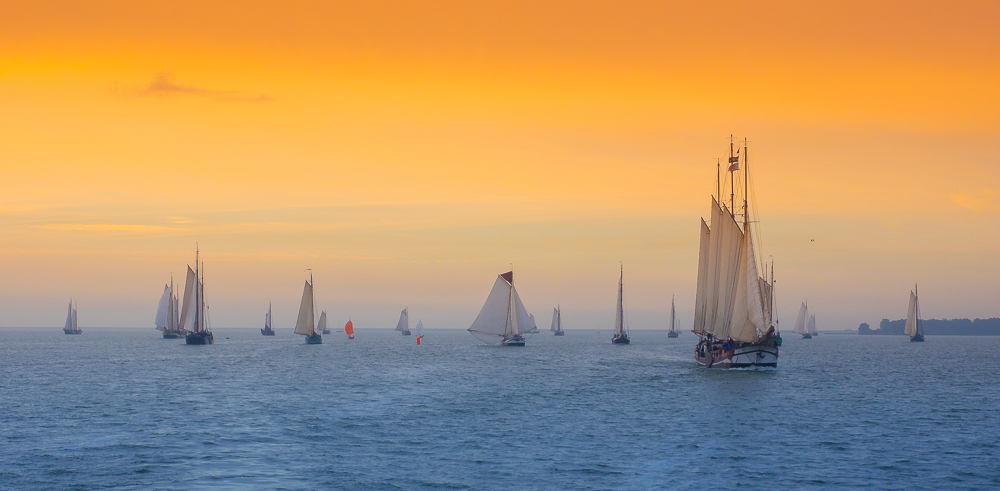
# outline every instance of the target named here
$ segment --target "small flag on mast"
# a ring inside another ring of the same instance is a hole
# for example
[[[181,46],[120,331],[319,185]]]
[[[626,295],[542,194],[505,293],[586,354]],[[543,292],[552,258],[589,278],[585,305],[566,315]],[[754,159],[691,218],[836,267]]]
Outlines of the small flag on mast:
[[[739,169],[739,149],[737,149],[737,155],[729,157],[729,161],[730,165],[728,169],[729,173],[735,171]]]

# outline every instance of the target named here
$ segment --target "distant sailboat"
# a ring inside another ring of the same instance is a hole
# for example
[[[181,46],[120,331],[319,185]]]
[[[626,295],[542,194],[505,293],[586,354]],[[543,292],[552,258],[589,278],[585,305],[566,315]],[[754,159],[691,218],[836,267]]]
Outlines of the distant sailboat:
[[[678,321],[676,317],[676,312],[674,300],[672,295],[671,310],[671,316],[670,327],[668,333],[668,338],[678,338],[679,334],[676,328],[678,324]]]
[[[808,321],[806,327],[808,334],[814,337],[819,336],[816,327],[816,319],[814,314],[810,314],[809,320]]]
[[[512,283],[513,272],[509,271],[498,276],[479,314],[468,330],[479,339],[489,344],[498,344],[502,346],[525,346],[525,341],[522,335],[535,327],[520,298]]]
[[[793,329],[793,332],[801,335],[803,339],[811,339],[812,335],[809,331],[808,327],[809,317],[807,302],[802,302]]]
[[[623,266],[620,271],[620,278],[618,288],[615,324],[615,330],[612,342],[614,344],[630,344],[630,340],[626,323],[623,306]]]
[[[330,330],[327,327],[327,315],[325,311],[322,311],[320,316],[316,330],[322,334],[330,334]]]
[[[310,279],[305,283],[294,333],[306,336],[305,340],[306,344],[322,344],[322,338],[320,334],[316,332],[315,327],[314,297],[313,288],[313,279],[311,269],[310,272]]]
[[[156,330],[163,332],[162,337],[166,339],[174,339],[183,337],[185,333],[180,327],[178,312],[178,297],[174,292],[173,280],[171,275],[170,283],[164,287],[164,291],[159,302],[155,322]]]
[[[401,332],[405,336],[412,335],[409,329],[408,318],[408,313],[407,308],[404,308],[401,313],[400,317],[395,330]]]
[[[272,328],[272,314],[271,305],[269,302],[269,308],[267,313],[265,317],[265,323],[264,327],[260,330],[262,335],[267,336],[274,336],[275,332]]]
[[[196,245],[196,265],[194,271],[188,265],[184,295],[184,299],[181,310],[180,323],[182,329],[190,331],[186,335],[185,340],[187,345],[203,345],[214,344],[214,335],[208,328],[206,320],[206,305],[204,295],[204,267],[199,261],[199,251]],[[192,328],[187,330],[188,313],[192,315],[191,320]]]
[[[78,335],[82,334],[82,330],[78,328],[77,319],[77,309],[75,308],[72,300],[70,299],[67,316],[64,327],[64,334],[73,335]]]
[[[923,342],[925,341],[920,320],[919,303],[918,298],[917,285],[910,295],[905,328],[905,334],[910,336],[910,342]]]
[[[737,222],[735,214],[735,185],[731,186],[731,200],[728,207],[713,196],[711,206],[711,227],[702,219],[701,227],[694,326],[692,331],[701,338],[695,349],[695,359],[702,366],[715,368],[776,367],[781,339],[773,322],[773,263],[770,278],[760,277],[751,223],[749,200],[749,178],[746,144],[742,162],[732,143],[729,161],[730,183],[739,176],[734,172],[743,164],[742,192],[742,220]],[[716,185],[721,196],[721,178]]]
[[[419,346],[421,343],[422,337],[424,336],[423,331],[423,327],[422,320],[418,320],[418,322],[414,330],[417,343]]]
[[[552,322],[550,327],[550,331],[554,333],[554,336],[564,336],[565,333],[562,328],[561,321],[561,311],[559,306],[557,304],[557,307],[553,309],[553,313]]]
[[[345,324],[344,328],[344,332],[348,335],[348,339],[354,339],[354,326],[352,320],[348,319],[350,320]]]

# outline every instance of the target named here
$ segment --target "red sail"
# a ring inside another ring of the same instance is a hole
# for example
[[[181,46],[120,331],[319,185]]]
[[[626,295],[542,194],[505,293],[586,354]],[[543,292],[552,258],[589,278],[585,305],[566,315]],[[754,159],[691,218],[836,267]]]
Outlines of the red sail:
[[[350,319],[345,325],[345,333],[350,336],[354,334],[354,330],[353,323]]]

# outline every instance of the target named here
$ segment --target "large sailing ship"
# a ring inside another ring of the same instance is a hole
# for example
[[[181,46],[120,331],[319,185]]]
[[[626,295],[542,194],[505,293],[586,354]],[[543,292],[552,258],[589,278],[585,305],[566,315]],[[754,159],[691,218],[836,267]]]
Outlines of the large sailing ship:
[[[72,300],[69,301],[67,317],[64,326],[64,334],[73,335],[78,335],[82,334],[82,330],[78,328],[77,319],[77,310]]]
[[[923,330],[920,322],[919,303],[917,291],[917,286],[915,285],[914,291],[911,291],[908,305],[906,322],[904,331],[906,335],[910,336],[910,342],[924,342]]]
[[[262,335],[267,336],[274,336],[275,332],[272,327],[272,312],[271,305],[269,302],[269,307],[268,311],[265,316],[265,323],[264,327],[260,331]]]
[[[411,331],[409,330],[408,317],[408,311],[405,307],[401,312],[401,314],[395,330],[401,332],[402,335],[406,336],[411,335]]]
[[[712,197],[711,210],[711,226],[703,219],[701,225],[697,290],[693,331],[701,339],[695,349],[695,359],[702,366],[715,368],[776,367],[781,337],[772,321],[773,303],[773,261],[770,275],[759,276],[750,214],[747,146],[744,142],[742,160],[731,141],[730,166],[731,199],[729,204],[720,204],[717,196],[721,199],[721,179],[717,179],[717,195]],[[733,181],[742,162],[743,167],[742,192],[742,210],[735,211],[735,191],[737,187]],[[738,211],[742,212],[741,220],[736,220]]]
[[[802,302],[799,311],[797,315],[795,324],[793,328],[793,332],[802,336],[802,339],[812,339],[813,335],[808,330],[809,315],[807,302]]]
[[[315,330],[315,313],[314,306],[313,277],[310,269],[310,279],[305,283],[294,333],[305,336],[305,344],[322,344],[322,336]]]
[[[161,331],[163,339],[177,339],[184,337],[185,333],[180,327],[178,308],[179,299],[177,295],[174,291],[174,284],[171,276],[170,283],[166,285],[159,301],[155,321],[156,330]]]
[[[550,331],[554,333],[554,336],[564,336],[565,332],[562,328],[561,319],[561,309],[558,305],[553,311],[552,324],[551,322]]]
[[[185,337],[186,345],[205,345],[214,344],[214,334],[208,329],[206,314],[207,309],[204,296],[204,268],[199,259],[199,251],[196,245],[196,263],[194,271],[188,264],[185,285],[184,296],[180,316],[180,323],[181,329],[188,331]],[[191,323],[191,329],[187,328],[189,319]]]
[[[620,278],[618,288],[615,324],[615,332],[612,340],[612,344],[630,344],[630,340],[627,327],[623,306],[623,265],[620,271]]]
[[[521,335],[535,328],[535,324],[526,310],[513,284],[513,270],[505,273],[499,274],[479,314],[468,330],[479,339],[488,344],[498,344],[502,346],[525,346],[525,338]]]
[[[676,316],[676,310],[675,305],[674,298],[672,295],[671,310],[671,316],[670,327],[668,331],[668,338],[676,338],[680,335],[677,330],[677,326],[679,322]]]

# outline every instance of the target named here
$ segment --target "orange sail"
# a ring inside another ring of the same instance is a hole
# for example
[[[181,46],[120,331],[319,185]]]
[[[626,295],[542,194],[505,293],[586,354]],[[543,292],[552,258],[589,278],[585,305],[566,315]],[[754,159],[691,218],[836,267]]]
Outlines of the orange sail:
[[[344,329],[346,334],[352,337],[354,334],[354,330],[353,323],[350,319],[345,325]]]

